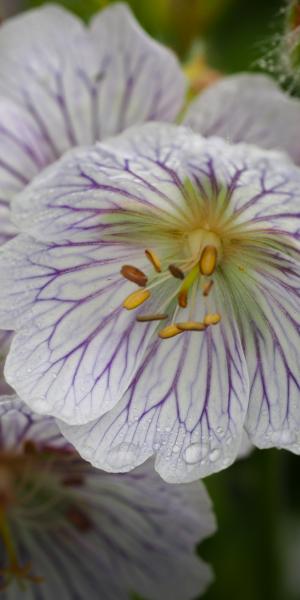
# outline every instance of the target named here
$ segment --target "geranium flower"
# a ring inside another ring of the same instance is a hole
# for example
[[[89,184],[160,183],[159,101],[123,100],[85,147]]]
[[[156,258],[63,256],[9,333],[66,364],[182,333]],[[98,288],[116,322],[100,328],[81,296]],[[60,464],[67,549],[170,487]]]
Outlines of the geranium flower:
[[[17,330],[6,365],[6,378],[19,394],[36,412],[51,414],[61,420],[61,429],[86,459],[108,471],[128,471],[156,453],[156,469],[167,481],[188,481],[226,467],[236,458],[244,426],[252,442],[259,447],[281,446],[299,453],[299,194],[300,172],[287,156],[246,145],[231,145],[218,138],[207,139],[175,125],[149,124],[128,131],[94,147],[72,151],[32,183],[14,200],[14,221],[24,233],[4,246],[1,261],[1,323]]]
[[[34,176],[59,157],[72,146],[89,143],[121,131],[130,125],[149,120],[174,120],[182,105],[185,91],[185,80],[175,55],[152,39],[141,29],[126,5],[117,4],[97,14],[88,28],[72,14],[57,6],[48,6],[27,12],[2,24],[0,30],[0,245],[16,235],[16,229],[10,219],[10,203],[15,194],[24,188]],[[0,376],[2,372],[2,359],[9,346],[9,336],[0,332]],[[7,393],[9,389],[0,377],[0,393]]]
[[[215,523],[209,499],[203,484],[196,483],[185,486],[168,486],[155,473],[151,462],[128,475],[114,476],[95,470],[77,455],[60,434],[54,419],[33,415],[20,401],[14,399],[1,402],[0,409],[0,530],[1,550],[0,577],[3,600],[19,597],[32,598],[97,599],[126,600],[134,593],[150,599],[173,598],[177,600],[193,598],[205,589],[212,578],[210,568],[195,556],[195,544],[215,531]]]

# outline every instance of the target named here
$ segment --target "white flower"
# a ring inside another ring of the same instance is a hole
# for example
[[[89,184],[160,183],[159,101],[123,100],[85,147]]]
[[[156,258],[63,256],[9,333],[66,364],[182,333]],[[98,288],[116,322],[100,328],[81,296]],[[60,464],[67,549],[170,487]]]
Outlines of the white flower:
[[[31,179],[73,146],[90,143],[121,131],[130,125],[150,120],[173,120],[181,108],[185,91],[185,80],[175,56],[168,50],[153,40],[142,30],[125,4],[116,4],[97,14],[88,28],[72,14],[57,6],[51,5],[24,13],[3,23],[0,32],[0,245],[12,238],[17,232],[10,218],[10,203],[13,197],[29,183]],[[2,375],[2,357],[6,352],[9,340],[7,334],[0,333],[0,375]],[[0,378],[0,394],[10,391]]]
[[[156,453],[156,469],[167,481],[189,481],[226,467],[236,458],[244,426],[252,442],[259,447],[281,446],[299,453],[299,262],[300,170],[284,155],[245,145],[230,145],[218,138],[205,139],[187,129],[172,125],[150,124],[133,129],[93,148],[74,150],[32,183],[13,203],[14,220],[23,233],[3,247],[1,262],[1,323],[17,330],[6,365],[7,380],[34,410],[60,418],[62,430],[85,458],[107,471],[128,471]]]
[[[41,600],[51,598],[105,600],[127,600],[133,592],[151,600],[170,598],[177,600],[190,600],[203,591],[211,580],[211,570],[195,556],[195,544],[215,531],[215,523],[205,486],[200,483],[183,486],[170,486],[161,481],[150,462],[128,475],[113,476],[96,470],[80,459],[59,433],[54,419],[35,416],[19,401],[14,399],[0,403],[0,524],[1,558],[0,580],[4,588],[1,593],[2,600],[10,600],[21,597],[25,600],[37,597]]]

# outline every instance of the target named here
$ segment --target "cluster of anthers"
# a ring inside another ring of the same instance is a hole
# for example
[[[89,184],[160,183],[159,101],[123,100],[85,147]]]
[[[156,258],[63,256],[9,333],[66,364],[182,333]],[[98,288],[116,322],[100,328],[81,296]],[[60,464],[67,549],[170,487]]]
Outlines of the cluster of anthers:
[[[154,251],[150,249],[145,249],[145,254],[154,269],[155,274],[152,283],[143,271],[131,265],[123,265],[121,269],[122,276],[142,288],[129,295],[123,302],[123,307],[128,310],[136,309],[144,303],[151,297],[152,289],[172,277],[181,281],[175,293],[177,300],[177,307],[174,312],[172,322],[160,330],[158,335],[162,339],[168,339],[187,331],[204,331],[207,327],[220,323],[221,317],[219,313],[206,313],[201,321],[192,320],[180,321],[176,320],[180,308],[185,309],[188,305],[188,296],[195,282],[200,276],[203,281],[202,292],[204,298],[208,296],[214,284],[212,277],[217,267],[220,253],[220,241],[214,233],[205,232],[206,244],[201,244],[202,248],[196,259],[194,254],[193,258],[180,261],[180,265],[171,263],[163,273],[162,262]],[[135,320],[138,322],[163,321],[169,319],[169,314],[162,312],[153,314],[139,314]],[[189,245],[194,251],[193,234],[189,234]],[[199,229],[195,234],[195,244],[199,247]],[[168,305],[171,299],[169,297]]]

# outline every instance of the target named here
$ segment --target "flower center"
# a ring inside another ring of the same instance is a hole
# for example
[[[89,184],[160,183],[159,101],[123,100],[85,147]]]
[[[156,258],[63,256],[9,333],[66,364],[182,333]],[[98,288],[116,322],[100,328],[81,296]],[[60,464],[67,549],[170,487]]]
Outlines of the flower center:
[[[129,295],[123,302],[123,307],[128,310],[132,310],[138,308],[152,297],[153,292],[162,284],[166,285],[171,279],[174,288],[171,294],[164,303],[161,311],[137,316],[137,322],[163,321],[169,319],[169,314],[164,310],[170,308],[175,297],[177,306],[173,311],[173,321],[158,332],[161,339],[166,339],[187,331],[203,331],[211,325],[216,325],[221,320],[221,316],[216,313],[212,314],[208,312],[201,321],[194,318],[192,308],[189,319],[175,320],[174,315],[177,316],[178,310],[187,308],[189,303],[189,297],[192,293],[193,288],[202,282],[202,295],[206,298],[209,294],[213,286],[213,276],[223,255],[222,243],[220,237],[208,228],[198,228],[183,234],[181,257],[175,262],[170,263],[162,260],[152,249],[145,249],[145,255],[154,270],[148,275],[133,265],[122,265],[121,275],[141,288]]]

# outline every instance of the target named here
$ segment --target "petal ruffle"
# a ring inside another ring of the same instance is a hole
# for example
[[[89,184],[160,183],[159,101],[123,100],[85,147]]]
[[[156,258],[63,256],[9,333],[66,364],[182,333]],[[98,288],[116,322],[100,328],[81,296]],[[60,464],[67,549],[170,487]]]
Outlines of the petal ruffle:
[[[243,424],[248,404],[248,377],[246,364],[239,336],[230,307],[230,298],[223,289],[225,295],[213,293],[210,299],[212,312],[222,312],[222,306],[226,306],[226,313],[218,326],[196,334],[184,333],[174,339],[154,342],[124,397],[114,409],[98,420],[75,428],[60,422],[63,433],[79,451],[82,456],[96,466],[112,472],[124,472],[132,469],[143,462],[151,455],[156,454],[156,469],[167,482],[185,482],[194,480],[226,467],[234,461],[239,450],[243,433]]]
[[[195,131],[207,137],[216,135],[224,138],[233,143],[245,142],[253,144],[265,149],[282,150],[287,152],[296,164],[300,165],[300,103],[298,99],[292,98],[282,91],[272,79],[264,75],[241,74],[223,78],[203,92],[190,106],[183,122]]]
[[[0,93],[25,107],[34,118],[42,134],[57,158],[69,147],[89,143],[120,131],[132,124],[154,119],[173,120],[180,109],[185,91],[185,81],[178,62],[172,52],[155,42],[139,27],[130,11],[125,5],[118,4],[101,12],[87,29],[80,20],[70,13],[56,6],[48,6],[28,12],[8,21],[2,25],[0,35]]]

